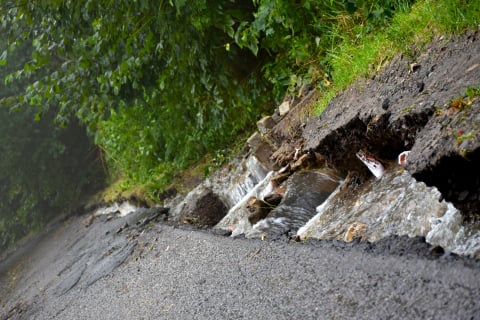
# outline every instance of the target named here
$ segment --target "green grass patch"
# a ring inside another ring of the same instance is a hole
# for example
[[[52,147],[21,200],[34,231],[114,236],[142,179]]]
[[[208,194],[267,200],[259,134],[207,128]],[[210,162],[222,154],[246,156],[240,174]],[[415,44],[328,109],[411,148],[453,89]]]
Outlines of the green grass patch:
[[[471,100],[475,98],[480,97],[480,85],[478,86],[472,87],[468,87],[466,90],[465,94],[468,99]]]
[[[245,131],[228,147],[208,153],[200,159],[182,167],[173,162],[165,162],[155,167],[155,170],[151,170],[148,175],[143,176],[122,174],[120,170],[114,170],[107,188],[95,196],[107,203],[120,202],[127,200],[134,200],[151,205],[158,203],[162,203],[167,194],[173,190],[182,193],[186,193],[197,186],[200,182],[233,159],[233,157],[239,154],[244,147],[246,141],[251,134],[251,131]]]
[[[343,40],[340,44],[327,52],[326,60],[331,69],[332,85],[318,101],[315,107],[314,114],[319,115],[333,98],[340,92],[345,89],[360,77],[368,77],[378,72],[384,66],[386,62],[399,52],[409,55],[413,44],[417,49],[425,45],[437,34],[458,34],[469,28],[477,28],[480,24],[480,2],[476,1],[448,0],[440,1],[426,0],[417,2],[407,11],[398,13],[394,15],[389,25],[372,31],[368,30],[367,26],[359,26],[338,36]]]

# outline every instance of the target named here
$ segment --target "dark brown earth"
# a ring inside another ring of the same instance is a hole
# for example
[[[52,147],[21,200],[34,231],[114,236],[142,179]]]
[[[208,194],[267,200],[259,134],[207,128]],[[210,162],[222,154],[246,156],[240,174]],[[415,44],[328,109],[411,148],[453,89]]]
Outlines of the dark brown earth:
[[[463,35],[451,38],[437,36],[426,48],[413,48],[409,54],[402,54],[395,58],[376,75],[368,79],[359,79],[355,84],[332,100],[320,116],[309,119],[306,106],[319,95],[312,91],[281,120],[271,131],[267,139],[278,147],[273,160],[282,159],[283,163],[293,162],[291,150],[301,144],[303,153],[314,153],[318,166],[328,165],[345,174],[351,173],[362,180],[371,176],[367,169],[357,158],[355,154],[362,149],[373,155],[387,166],[396,160],[401,151],[411,150],[406,168],[416,179],[439,189],[446,200],[452,202],[467,215],[478,214],[480,206],[480,120],[480,32],[469,31]]]
[[[309,121],[303,133],[306,149],[317,152],[325,156],[333,166],[345,172],[353,171],[365,173],[366,169],[355,157],[355,152],[363,148],[381,159],[396,161],[397,155],[406,150],[411,150],[406,168],[415,178],[439,189],[444,197],[466,213],[479,213],[480,203],[480,99],[480,32],[469,32],[462,36],[449,39],[442,37],[435,38],[427,48],[413,52],[412,56],[402,55],[395,59],[378,74],[370,79],[361,79],[353,86],[335,98],[320,116]],[[477,90],[468,98],[467,91]]]
[[[185,223],[195,224],[200,225],[211,226],[215,225],[219,221],[227,214],[228,210],[224,203],[214,194],[212,190],[207,189],[199,195],[190,204],[189,202],[183,213],[179,218],[179,220]]]

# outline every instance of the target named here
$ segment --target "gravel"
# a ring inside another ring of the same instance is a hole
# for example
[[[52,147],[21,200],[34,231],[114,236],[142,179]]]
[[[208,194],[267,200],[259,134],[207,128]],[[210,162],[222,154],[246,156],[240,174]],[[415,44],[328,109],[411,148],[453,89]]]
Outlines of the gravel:
[[[0,319],[250,319],[480,319],[480,270],[478,261],[458,257],[428,246],[422,239],[390,238],[376,244],[317,241],[303,243],[288,241],[265,241],[221,236],[208,231],[181,228],[159,223],[143,231],[132,228],[124,237],[137,244],[133,253],[122,265],[90,284],[91,274],[87,274],[71,289],[60,295],[56,289],[64,274],[47,273],[37,268],[58,269],[62,259],[37,264],[34,260],[23,270],[24,275],[30,269],[42,279],[29,278],[29,284],[43,283],[42,288],[19,286],[8,294],[10,300],[3,298]],[[61,235],[54,242],[60,251],[71,246],[73,228],[84,228],[79,218],[61,227],[70,232],[54,232]],[[110,224],[120,225],[121,221],[113,222],[98,221],[94,223],[111,230]],[[86,270],[97,270],[91,266]],[[86,229],[85,236],[90,234]]]

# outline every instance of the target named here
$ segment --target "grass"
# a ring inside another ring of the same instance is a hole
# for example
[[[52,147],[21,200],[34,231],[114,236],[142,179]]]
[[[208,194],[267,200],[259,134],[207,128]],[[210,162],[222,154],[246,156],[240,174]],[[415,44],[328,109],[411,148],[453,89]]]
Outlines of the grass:
[[[415,53],[411,50],[419,49],[428,44],[435,35],[460,33],[469,28],[477,29],[480,25],[480,1],[454,0],[419,0],[410,8],[397,12],[386,26],[372,30],[370,26],[360,24],[349,16],[337,17],[341,21],[337,30],[332,30],[332,38],[341,40],[339,44],[332,46],[325,57],[312,57],[309,61],[325,61],[330,70],[331,83],[316,102],[311,115],[319,115],[333,98],[360,77],[369,77],[381,70],[392,57],[401,52],[411,56]],[[150,203],[161,202],[159,194],[163,191],[173,186],[181,192],[192,188],[192,184],[200,178],[202,179],[236,155],[243,146],[248,134],[246,133],[236,139],[237,143],[233,146],[209,155],[185,169],[170,167],[168,163],[160,172],[166,172],[165,177],[160,176],[152,180],[144,181],[133,181],[127,178],[122,178],[104,192],[103,197],[106,201],[114,201],[128,198],[132,196],[143,199]]]
[[[396,54],[400,52],[411,56],[412,46],[421,47],[427,44],[437,34],[449,34],[460,33],[469,28],[477,29],[480,25],[480,1],[452,0],[435,1],[431,0],[423,0],[413,5],[410,10],[398,13],[393,17],[390,24],[386,27],[368,33],[366,25],[355,28],[355,32],[346,31],[338,37],[343,39],[342,43],[329,51],[326,59],[332,70],[331,74],[333,84],[316,103],[314,114],[319,115],[333,98],[360,77],[368,77],[376,73],[384,66],[384,62],[390,59]]]
[[[127,177],[123,175],[116,175],[104,190],[94,197],[96,200],[101,199],[106,203],[119,202],[136,199],[146,204],[151,206],[157,203],[162,203],[163,192],[174,189],[181,193],[185,193],[196,187],[201,181],[234,158],[240,152],[249,136],[250,132],[243,132],[229,148],[222,149],[206,155],[197,161],[184,168],[179,168],[170,163],[163,163],[158,172],[164,172],[164,176],[156,174],[156,178],[140,180]]]
[[[469,100],[470,101],[476,98],[480,97],[480,86],[475,86],[477,87],[468,87],[465,94],[466,96]]]

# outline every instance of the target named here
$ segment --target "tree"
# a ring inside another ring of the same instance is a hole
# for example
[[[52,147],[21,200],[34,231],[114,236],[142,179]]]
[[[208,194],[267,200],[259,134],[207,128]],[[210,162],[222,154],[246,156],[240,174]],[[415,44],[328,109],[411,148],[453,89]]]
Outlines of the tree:
[[[104,182],[105,175],[98,158],[99,153],[87,136],[85,128],[79,125],[78,120],[73,119],[69,128],[62,128],[54,123],[56,109],[44,110],[24,100],[10,108],[6,106],[0,108],[0,195],[0,248],[3,249],[19,238],[38,228],[55,216],[72,209],[82,200],[98,190]],[[32,49],[27,42],[10,51],[15,57],[14,61],[0,69],[0,77],[4,77],[29,61],[32,54]],[[38,79],[30,75],[16,82],[11,87],[0,86],[0,98],[8,99],[17,92],[23,92]],[[0,37],[0,51],[6,47],[8,39]],[[44,115],[38,117],[39,111]]]
[[[2,19],[12,26],[8,30],[11,48],[30,40],[33,47],[32,60],[6,78],[8,83],[34,76],[38,79],[29,86],[24,94],[8,97],[11,105],[27,103],[40,107],[39,114],[51,108],[58,108],[56,121],[65,125],[73,114],[89,127],[112,160],[116,158],[123,169],[149,166],[151,162],[172,161],[184,163],[199,156],[207,150],[226,144],[235,134],[242,130],[265,109],[268,96],[267,86],[259,82],[259,62],[250,52],[231,46],[227,52],[225,45],[233,34],[234,22],[249,13],[252,6],[230,1],[201,1],[187,4],[183,1],[162,2],[144,1],[40,1],[10,8]],[[131,144],[131,128],[136,128],[140,141]]]

